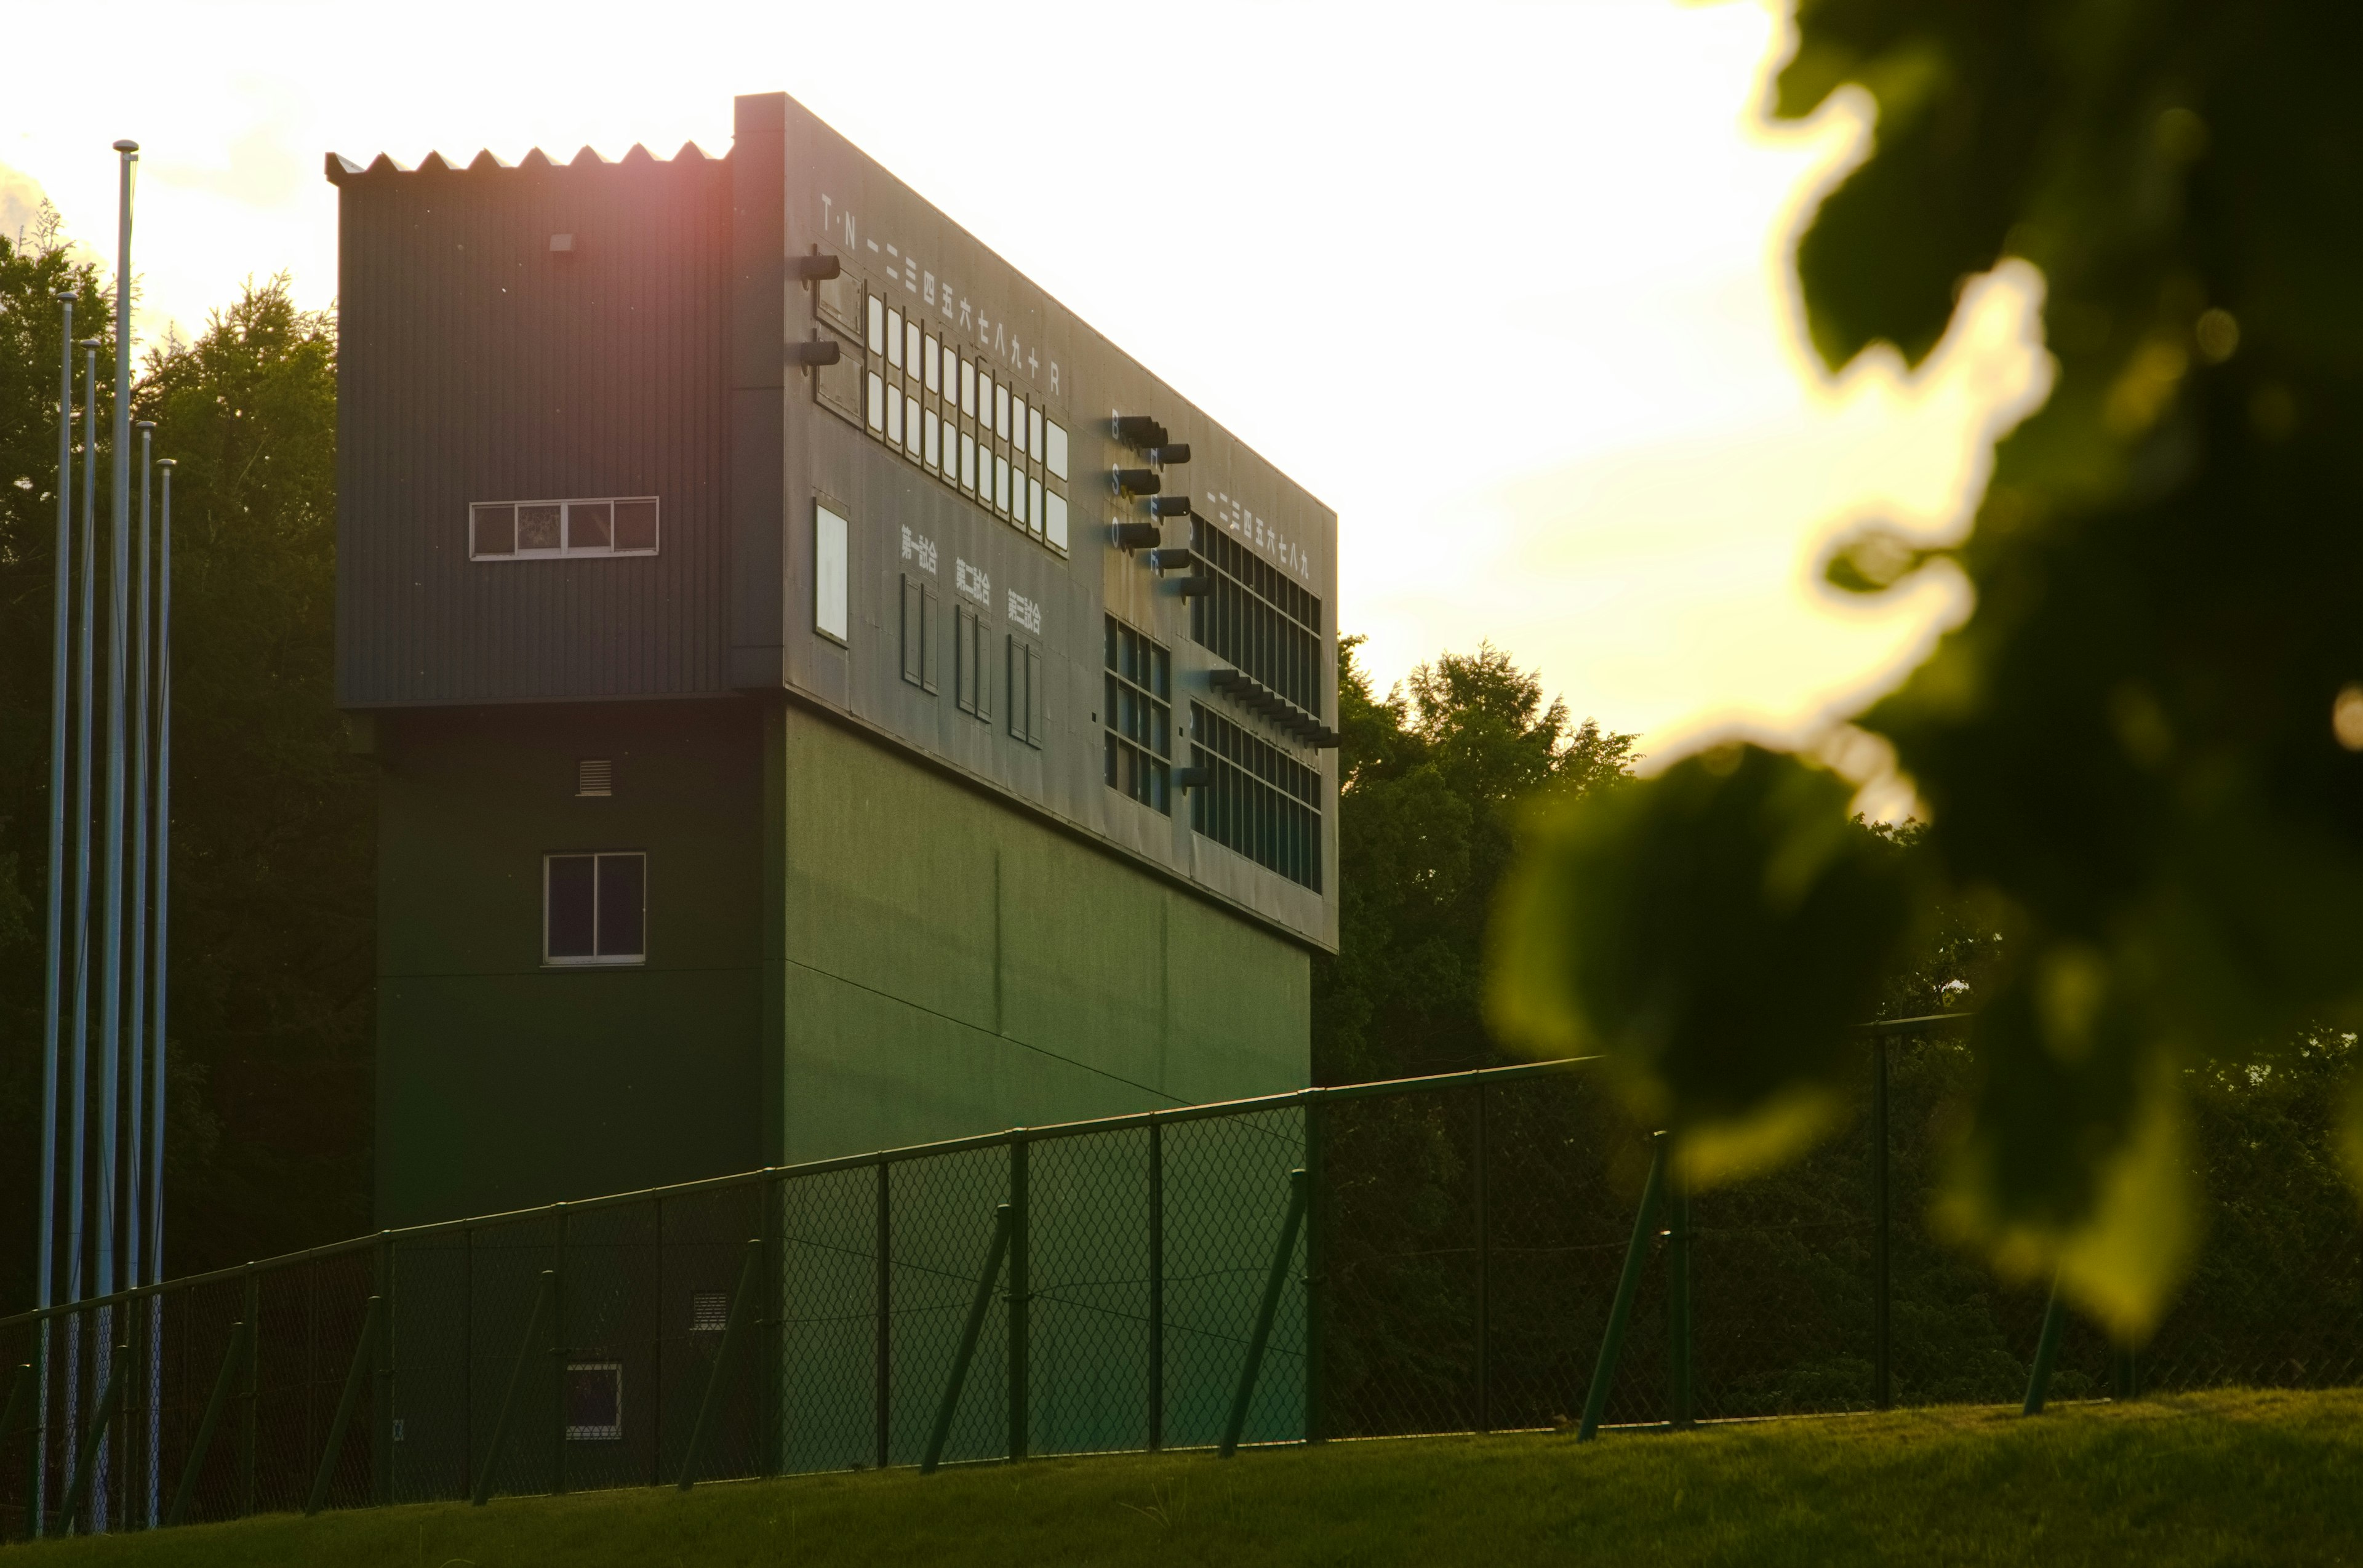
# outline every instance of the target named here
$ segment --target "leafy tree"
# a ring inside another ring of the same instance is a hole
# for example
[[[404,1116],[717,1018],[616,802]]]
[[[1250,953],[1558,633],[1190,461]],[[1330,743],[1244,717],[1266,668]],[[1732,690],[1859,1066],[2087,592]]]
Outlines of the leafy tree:
[[[1326,1082],[1350,1082],[1486,1065],[1496,1057],[1481,1009],[1482,933],[1497,884],[1511,860],[1520,814],[1536,795],[1581,795],[1625,775],[1635,736],[1605,732],[1592,719],[1572,725],[1563,701],[1544,702],[1540,680],[1488,643],[1472,655],[1444,653],[1381,701],[1358,661],[1359,638],[1346,638],[1340,648],[1339,953],[1315,965],[1315,1074]]]
[[[2307,1],[2087,0],[1940,7],[1891,0],[1800,0],[1797,50],[1780,75],[1776,114],[1803,117],[1847,84],[1868,91],[1879,111],[1870,156],[1825,199],[1797,254],[1812,340],[1833,367],[1883,340],[1917,362],[1943,336],[1964,278],[2012,260],[2039,270],[2057,379],[2047,405],[2003,441],[1970,539],[1943,553],[1874,529],[1838,552],[1832,581],[1877,593],[1939,552],[1954,558],[1976,591],[1975,614],[1858,722],[1889,740],[1932,816],[1914,854],[1880,858],[1842,833],[1848,790],[1800,759],[1746,747],[1683,760],[1636,788],[1571,806],[1544,828],[1505,907],[1493,1000],[1502,1025],[1533,1044],[1614,1053],[1639,1101],[1681,1129],[1698,1178],[1795,1151],[1822,1125],[1845,1059],[1836,1027],[1866,1007],[1936,902],[1970,903],[2006,941],[1973,1036],[1979,1084],[1943,1204],[1953,1228],[2023,1275],[2056,1268],[2067,1292],[2127,1336],[2146,1332],[2190,1265],[2194,1242],[2188,1069],[2286,1058],[2308,1020],[2352,1021],[2363,982],[2363,625],[2351,605],[2363,568],[2355,435],[2363,408],[2363,310],[2349,282],[2363,253],[2363,206],[2351,198],[2363,112],[2345,76],[2363,40],[2363,13]],[[1745,1049],[1729,1033],[1740,1018],[1758,1024]]]
[[[295,308],[283,278],[250,287],[192,343],[172,342],[149,355],[134,393],[134,417],[157,420],[156,455],[174,457],[173,825],[168,1266],[178,1273],[334,1239],[366,1229],[369,1212],[369,1064],[373,851],[370,779],[347,751],[332,690],[336,338],[331,318]],[[0,1147],[11,1192],[34,1191],[39,1062],[54,517],[56,304],[48,297],[61,280],[81,291],[75,331],[102,331],[106,318],[94,269],[72,262],[50,236],[19,252],[0,242]],[[12,1302],[29,1296],[30,1202],[0,1206],[0,1288]]]

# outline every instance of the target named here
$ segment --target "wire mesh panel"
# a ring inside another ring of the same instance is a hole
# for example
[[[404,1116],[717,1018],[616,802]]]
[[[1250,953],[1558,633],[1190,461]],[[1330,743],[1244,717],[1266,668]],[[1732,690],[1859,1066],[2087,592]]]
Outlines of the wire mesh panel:
[[[1490,1260],[1480,1221],[1480,1091],[1473,1086],[1459,1094],[1387,1096],[1341,1102],[1321,1107],[1324,1371],[1326,1436],[1355,1437],[1468,1430],[1482,1423],[1479,1321]]]
[[[891,1386],[887,1453],[891,1464],[920,1462],[949,1384],[960,1339],[992,1243],[998,1208],[1009,1195],[1009,1151],[1004,1146],[902,1161],[890,1167],[889,1192],[892,1249],[888,1272]],[[1009,1449],[1009,1323],[1005,1271],[992,1296],[942,1456],[955,1462],[1004,1456]]]
[[[1512,1081],[1486,1091],[1491,1426],[1506,1430],[1569,1424],[1581,1415],[1647,1174],[1650,1148],[1602,1084],[1587,1074]],[[1665,1337],[1662,1270],[1653,1267],[1644,1274],[1605,1418],[1612,1424],[1665,1419]]]
[[[881,1194],[891,1195],[891,1170],[883,1164],[787,1179],[779,1185],[780,1392],[784,1467],[793,1473],[853,1468],[879,1462],[881,1388],[880,1240],[891,1209]]]
[[[1175,1123],[1163,1129],[1163,1444],[1175,1447],[1211,1445],[1221,1440],[1292,1198],[1291,1173],[1304,1164],[1304,1111],[1294,1107]],[[1304,1436],[1306,1336],[1302,1257],[1305,1240],[1300,1235],[1293,1258],[1283,1265],[1283,1289],[1243,1433],[1248,1442],[1291,1440]]]
[[[1703,1194],[1690,1200],[1695,1415],[1702,1419],[1869,1408],[1874,1404],[1873,1195],[1868,1117],[1859,1113],[1842,1131],[1780,1172]]]
[[[1138,1449],[1147,1446],[1149,1411],[1150,1299],[1148,1228],[1150,1134],[1145,1127],[1034,1142],[1028,1149],[1027,1214],[1029,1440],[1034,1452],[1076,1452]]]

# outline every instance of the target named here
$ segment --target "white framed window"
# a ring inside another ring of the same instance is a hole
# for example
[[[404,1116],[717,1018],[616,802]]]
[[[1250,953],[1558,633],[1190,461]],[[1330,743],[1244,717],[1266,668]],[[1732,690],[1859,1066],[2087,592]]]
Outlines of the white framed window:
[[[475,561],[552,559],[584,556],[653,555],[659,550],[659,501],[654,496],[472,503],[470,508],[470,557]]]
[[[938,470],[940,463],[941,448],[939,418],[935,408],[931,405],[924,410],[924,439],[923,460],[925,466],[931,471]]]
[[[1046,491],[1042,481],[1037,478],[1029,478],[1027,484],[1030,508],[1027,517],[1031,531],[1039,536],[1044,532]]]
[[[1031,407],[1028,414],[1028,448],[1030,455],[1037,462],[1044,461],[1046,454],[1045,424],[1041,408],[1037,405]]]
[[[918,396],[905,393],[905,415],[904,424],[904,439],[906,454],[915,461],[920,457],[922,439],[922,407]]]
[[[1022,528],[1034,526],[1027,509],[1027,485],[1024,471],[1012,467],[1011,507],[1014,522]]]
[[[1062,426],[1054,421],[1046,421],[1046,464],[1053,476],[1063,482],[1069,479],[1068,433]]]
[[[1010,439],[1010,402],[1009,388],[1005,383],[998,383],[993,389],[993,420],[994,433],[1004,441]]]
[[[1010,466],[1007,459],[997,454],[994,458],[994,501],[996,509],[1005,516],[1011,509]]]
[[[913,319],[906,321],[904,363],[909,373],[915,376],[921,375],[923,361],[923,331],[917,320]]]
[[[981,428],[981,434],[989,437],[991,433],[991,417],[994,393],[994,380],[980,361],[977,371],[977,399],[975,414]]]
[[[930,334],[924,339],[922,363],[926,390],[931,395],[938,394],[940,388],[938,371],[938,346],[937,338]]]
[[[889,366],[899,371],[904,367],[904,322],[900,309],[890,307],[886,313],[885,336],[885,355]]]
[[[1028,455],[1026,449],[1028,417],[1028,404],[1022,396],[1014,396],[1012,403],[1012,422],[1010,438],[1019,458]],[[1038,441],[1036,441],[1034,454],[1038,457]]]
[[[566,1369],[566,1437],[574,1441],[618,1441],[623,1436],[621,1399],[622,1364],[616,1362],[569,1362]]]
[[[1047,491],[1044,497],[1046,539],[1052,547],[1063,552],[1068,549],[1068,507],[1066,498],[1054,491]]]
[[[815,503],[814,573],[815,594],[814,620],[815,631],[842,644],[849,640],[849,524],[843,517],[825,504]]]
[[[976,372],[973,361],[962,360],[960,365],[960,380],[959,401],[961,413],[971,417],[974,417]]]
[[[961,488],[973,494],[976,488],[976,443],[973,435],[963,429],[960,438],[960,455],[959,465]]]
[[[882,375],[873,369],[867,375],[866,419],[869,429],[874,435],[883,434],[886,399],[886,389]]]
[[[883,354],[885,347],[885,309],[882,296],[873,293],[867,295],[867,350],[872,355]]]
[[[900,446],[904,439],[904,399],[898,387],[889,385],[885,392],[885,419],[884,439],[890,447]]]
[[[561,967],[638,965],[646,962],[646,854],[642,851],[589,851],[544,855],[544,965]]]

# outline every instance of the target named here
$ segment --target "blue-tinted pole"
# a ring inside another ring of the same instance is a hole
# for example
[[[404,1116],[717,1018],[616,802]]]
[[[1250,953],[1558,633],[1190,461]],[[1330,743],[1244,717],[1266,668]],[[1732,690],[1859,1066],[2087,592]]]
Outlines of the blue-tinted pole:
[[[85,353],[80,605],[77,683],[75,839],[76,892],[74,915],[73,1015],[70,1078],[71,1118],[68,1140],[66,1289],[69,1300],[82,1300],[88,1293],[84,1260],[88,1033],[94,683],[96,558],[95,553],[96,353],[102,339],[80,340]],[[82,1314],[69,1316],[66,1337],[64,1432],[78,1433]],[[64,1454],[71,1464],[74,1451],[70,1440]]]
[[[137,568],[132,588],[137,597],[133,635],[133,694],[130,708],[130,843],[128,1003],[125,1037],[127,1051],[124,1158],[125,1284],[133,1287],[143,1282],[141,1246],[145,1204],[141,1161],[145,1144],[144,1090],[144,1020],[149,857],[147,794],[150,635],[152,420],[136,422],[139,443]]]
[[[167,1106],[166,1048],[169,908],[171,736],[172,484],[175,461],[166,458],[157,462],[161,485],[157,589],[157,720],[153,973],[150,1006],[151,1036],[148,1283],[161,1283],[163,1275],[164,1157]],[[148,1362],[150,1383],[149,1465],[150,1528],[157,1523],[161,1357],[152,1355]],[[150,1346],[162,1345],[162,1298],[150,1297]]]
[[[68,683],[72,601],[72,339],[73,291],[57,292],[62,316],[53,613],[50,769],[41,1122],[35,1307],[47,1308],[53,1301],[58,1099],[61,1035]],[[44,1510],[50,1393],[50,1324],[43,1319],[37,1349],[37,1407],[29,1489],[30,1534],[39,1537]]]
[[[118,238],[115,330],[116,393],[112,412],[107,712],[107,768],[104,826],[105,850],[100,1006],[100,1095],[95,1288],[102,1296],[116,1290],[116,1250],[118,1223],[118,1152],[125,874],[126,721],[130,510],[129,395],[132,202],[138,143],[124,139],[113,144],[119,154]],[[93,1532],[102,1530],[108,1517],[111,1445],[103,1438],[97,1447],[89,1492]],[[113,1309],[102,1307],[94,1366],[99,1386],[108,1385],[114,1343]]]

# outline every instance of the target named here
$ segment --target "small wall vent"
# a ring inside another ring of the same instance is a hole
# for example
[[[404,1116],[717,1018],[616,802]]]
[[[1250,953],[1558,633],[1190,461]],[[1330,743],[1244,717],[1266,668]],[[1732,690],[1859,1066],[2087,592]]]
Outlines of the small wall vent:
[[[727,1325],[728,1294],[721,1291],[699,1291],[692,1293],[692,1304],[690,1331],[695,1333],[724,1331]]]
[[[613,795],[613,762],[608,760],[582,760],[578,762],[578,797],[608,797]]]

